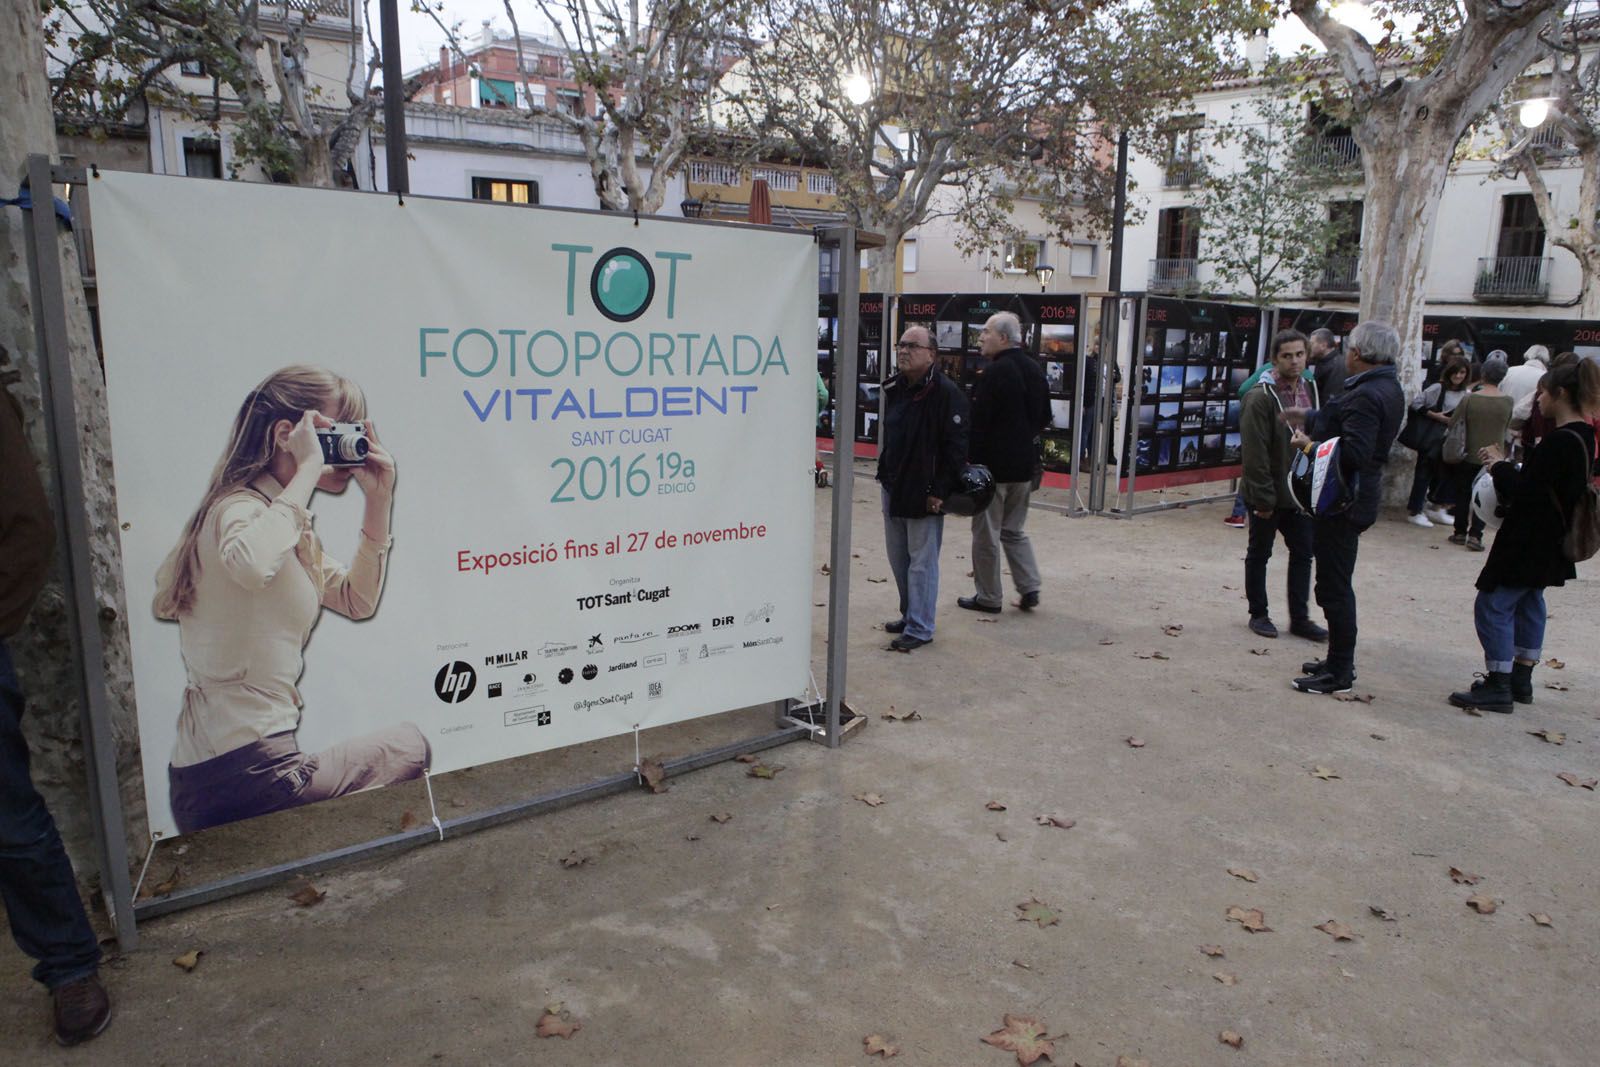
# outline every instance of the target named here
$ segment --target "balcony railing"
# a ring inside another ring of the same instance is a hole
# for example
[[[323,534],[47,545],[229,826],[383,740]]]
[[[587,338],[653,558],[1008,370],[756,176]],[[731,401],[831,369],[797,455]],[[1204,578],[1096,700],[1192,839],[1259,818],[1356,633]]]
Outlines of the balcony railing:
[[[1361,167],[1361,152],[1352,135],[1324,135],[1308,138],[1303,147],[1307,164],[1314,168],[1336,171],[1355,170]]]
[[[1320,273],[1313,281],[1313,292],[1330,295],[1347,294],[1351,295],[1359,293],[1359,255],[1340,255],[1325,257]]]
[[[688,168],[688,181],[702,184],[738,187],[742,185],[742,176],[739,168],[733,165],[702,161],[690,161]]]
[[[1198,260],[1193,258],[1151,260],[1148,279],[1148,289],[1153,292],[1171,292],[1189,290],[1195,288],[1198,277]]]
[[[800,172],[794,169],[766,166],[756,166],[751,169],[751,179],[761,179],[766,181],[770,190],[774,192],[797,192],[800,184]]]
[[[827,196],[837,195],[837,185],[835,177],[830,173],[813,171],[806,174],[806,186],[808,194]]]
[[[1478,259],[1478,270],[1473,294],[1476,299],[1489,302],[1502,301],[1535,302],[1543,301],[1548,297],[1551,257],[1486,257]]]
[[[1163,178],[1163,189],[1187,189],[1202,183],[1204,174],[1203,167],[1198,161],[1182,160],[1171,160],[1166,166]]]

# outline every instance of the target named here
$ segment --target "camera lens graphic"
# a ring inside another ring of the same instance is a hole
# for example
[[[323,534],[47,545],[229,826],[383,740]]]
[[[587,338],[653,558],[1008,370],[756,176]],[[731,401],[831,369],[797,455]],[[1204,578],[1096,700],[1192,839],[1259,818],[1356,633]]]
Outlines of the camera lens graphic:
[[[370,444],[366,436],[362,434],[351,433],[342,435],[337,439],[336,446],[338,459],[348,462],[356,462],[363,461],[370,452]]]
[[[653,270],[642,254],[630,248],[618,247],[605,253],[597,260],[591,276],[591,295],[596,308],[609,319],[620,322],[633,321],[645,312],[653,299],[655,284]]]

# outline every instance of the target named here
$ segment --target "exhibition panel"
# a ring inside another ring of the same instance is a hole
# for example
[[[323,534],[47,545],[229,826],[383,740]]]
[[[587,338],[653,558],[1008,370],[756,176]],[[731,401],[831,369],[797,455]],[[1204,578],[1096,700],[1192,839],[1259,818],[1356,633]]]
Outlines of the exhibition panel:
[[[879,409],[878,392],[882,381],[893,372],[892,342],[885,344],[885,301],[882,294],[864,293],[858,299],[857,338],[855,346],[857,402],[855,416],[855,441],[877,442]],[[816,437],[832,440],[834,418],[838,405],[837,359],[848,347],[840,343],[839,295],[830,293],[818,296],[817,339],[817,370],[829,392],[829,406],[818,415]]]

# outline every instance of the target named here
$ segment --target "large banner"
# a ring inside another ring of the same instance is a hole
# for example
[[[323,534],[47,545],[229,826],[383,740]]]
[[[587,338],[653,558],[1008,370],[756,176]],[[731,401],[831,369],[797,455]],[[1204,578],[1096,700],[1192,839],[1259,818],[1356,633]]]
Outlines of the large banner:
[[[377,786],[801,694],[810,666],[814,378],[807,339],[815,324],[816,251],[811,235],[608,215],[105,172],[91,183],[108,398],[150,829],[165,836]]]

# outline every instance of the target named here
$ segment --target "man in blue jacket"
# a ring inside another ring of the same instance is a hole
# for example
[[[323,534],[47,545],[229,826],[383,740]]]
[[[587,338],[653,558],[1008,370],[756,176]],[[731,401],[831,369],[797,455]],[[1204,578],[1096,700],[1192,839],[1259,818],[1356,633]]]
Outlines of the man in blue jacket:
[[[885,623],[885,631],[897,635],[889,648],[908,653],[933,641],[943,523],[943,500],[951,494],[968,459],[968,402],[962,390],[938,369],[937,351],[926,328],[911,325],[895,348],[899,372],[884,384],[881,394],[883,444],[878,458],[877,479],[881,485],[887,553],[899,595],[900,618]]]
[[[1033,549],[1024,529],[1035,474],[1041,470],[1039,435],[1051,419],[1048,386],[1040,364],[1021,348],[1021,325],[1015,313],[1003,312],[990,316],[980,335],[980,352],[989,363],[975,386],[972,402],[971,460],[988,467],[997,485],[989,507],[972,517],[972,555],[976,595],[958,598],[959,608],[992,614],[1001,612],[1003,595],[1000,559],[1002,547],[1019,595],[1017,606],[1025,612],[1037,607],[1042,583]]]
[[[1325,400],[1309,431],[1296,431],[1291,443],[1300,448],[1337,437],[1339,441],[1339,469],[1353,498],[1349,507],[1340,513],[1316,517],[1314,536],[1316,569],[1315,598],[1325,613],[1330,634],[1327,658],[1303,664],[1304,676],[1293,680],[1293,687],[1302,692],[1321,694],[1347,693],[1353,684],[1357,628],[1356,600],[1352,584],[1360,534],[1376,521],[1381,501],[1383,469],[1403,419],[1405,404],[1395,365],[1401,350],[1399,335],[1389,323],[1371,319],[1357,325],[1348,338],[1345,355],[1347,375],[1341,395]]]

